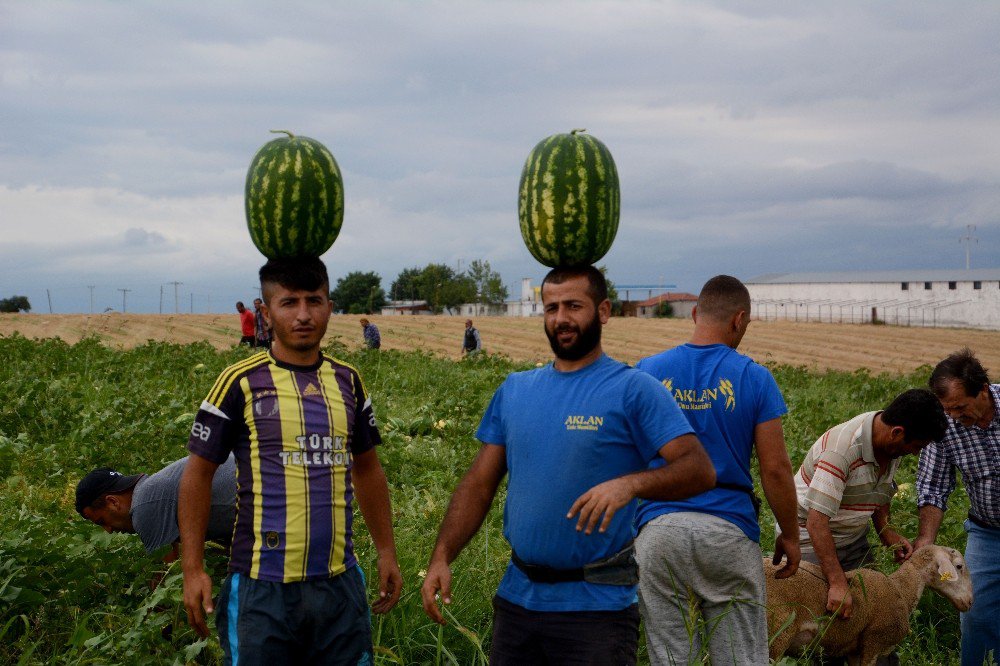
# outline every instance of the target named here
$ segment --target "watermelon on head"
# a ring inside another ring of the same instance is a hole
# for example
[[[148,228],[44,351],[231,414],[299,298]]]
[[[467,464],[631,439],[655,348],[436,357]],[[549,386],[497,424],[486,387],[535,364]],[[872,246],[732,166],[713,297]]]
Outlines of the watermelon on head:
[[[329,249],[339,234],[343,222],[344,206],[343,182],[340,170],[331,152],[319,141],[283,130],[271,130],[288,136],[270,141],[259,149],[252,160],[247,175],[245,189],[245,212],[251,239],[264,256],[270,259],[303,256],[320,256]]]
[[[588,265],[594,264],[610,250],[618,228],[620,209],[620,192],[617,170],[610,152],[602,142],[579,129],[567,134],[556,134],[540,141],[529,154],[522,171],[519,188],[518,212],[522,236],[529,251],[539,262],[550,267]]]

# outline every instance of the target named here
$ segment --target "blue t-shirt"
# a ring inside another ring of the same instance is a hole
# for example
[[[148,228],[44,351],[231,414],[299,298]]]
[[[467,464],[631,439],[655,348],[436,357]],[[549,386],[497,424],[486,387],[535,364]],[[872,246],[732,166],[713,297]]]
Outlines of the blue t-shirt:
[[[717,476],[717,483],[729,483],[753,490],[750,462],[754,441],[754,426],[781,416],[788,411],[771,372],[723,343],[705,346],[685,344],[639,361],[637,368],[652,375],[668,389],[694,429],[697,436],[712,460]],[[657,501],[641,502],[636,523],[640,526],[657,516],[672,512],[689,511],[709,513],[734,523],[753,541],[759,542],[760,531],[749,493],[738,490],[717,488],[685,500],[665,502]]]
[[[553,366],[509,375],[495,393],[475,436],[484,443],[504,446],[509,477],[504,516],[504,536],[524,561],[560,569],[577,568],[621,551],[634,535],[635,500],[617,512],[606,532],[587,535],[575,529],[578,517],[565,518],[574,501],[596,484],[647,468],[664,444],[693,430],[666,391],[654,379],[606,356],[575,372],[559,372]],[[499,586],[498,595],[511,602],[535,611],[620,610],[636,602],[635,587],[572,582],[552,584],[532,582],[511,562]]]

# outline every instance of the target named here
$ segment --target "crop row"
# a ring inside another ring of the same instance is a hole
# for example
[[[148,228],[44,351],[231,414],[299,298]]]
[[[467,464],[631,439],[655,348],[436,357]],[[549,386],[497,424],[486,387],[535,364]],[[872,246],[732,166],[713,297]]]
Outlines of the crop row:
[[[219,663],[222,656],[215,638],[200,642],[187,625],[182,608],[180,568],[148,557],[134,537],[106,534],[75,515],[72,498],[77,480],[94,466],[109,465],[127,473],[151,472],[184,455],[187,436],[196,409],[219,371],[248,353],[240,349],[218,352],[206,344],[151,343],[129,350],[114,350],[88,339],[71,346],[57,339],[31,340],[15,335],[0,340],[0,498],[0,660],[0,664]],[[501,532],[503,489],[483,528],[456,563],[451,623],[443,629],[429,622],[421,610],[418,591],[424,566],[453,487],[477,450],[474,428],[493,391],[509,372],[527,367],[493,355],[456,362],[417,353],[352,351],[336,347],[330,351],[360,369],[373,399],[385,442],[380,452],[392,492],[395,531],[405,583],[404,597],[395,611],[375,620],[376,658],[381,664],[477,663],[489,643],[490,600],[510,554]],[[819,373],[780,365],[772,369],[791,410],[783,423],[792,461],[797,466],[811,442],[831,425],[867,410],[880,408],[902,390],[926,382],[927,368],[908,376],[872,375],[864,371]],[[928,594],[918,608],[910,637],[901,645],[901,660],[911,664],[957,663],[958,618],[947,602]],[[894,523],[902,534],[915,535],[916,521],[912,483],[917,460],[905,459],[898,478],[904,489],[893,502]],[[961,517],[968,504],[964,494],[958,492],[942,526],[940,543],[963,548]],[[362,526],[356,535],[357,553],[366,571],[374,571],[374,550]],[[207,558],[218,584],[225,570],[225,553],[214,549]],[[762,544],[766,551],[773,543],[773,518],[764,510]],[[881,552],[878,567],[891,571],[891,556]],[[149,581],[163,577],[154,589]]]

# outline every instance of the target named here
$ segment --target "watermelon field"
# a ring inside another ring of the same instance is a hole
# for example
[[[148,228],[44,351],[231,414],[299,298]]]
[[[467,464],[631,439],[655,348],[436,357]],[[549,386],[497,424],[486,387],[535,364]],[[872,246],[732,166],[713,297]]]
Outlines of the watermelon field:
[[[0,336],[0,353],[6,361],[0,368],[0,521],[0,664],[217,664],[222,656],[216,637],[200,641],[187,626],[182,604],[180,562],[166,565],[146,555],[136,537],[107,534],[76,516],[73,505],[75,483],[91,467],[108,464],[126,473],[151,472],[184,455],[187,436],[196,409],[219,370],[249,353],[244,349],[218,349],[203,341],[185,344],[154,341],[116,349],[90,336],[71,344],[56,338],[31,340],[17,333]],[[534,366],[534,362],[489,354],[461,361],[418,351],[363,351],[334,339],[327,349],[360,369],[374,400],[385,443],[380,452],[392,491],[395,531],[406,588],[399,606],[388,615],[374,618],[377,664],[483,664],[490,640],[490,599],[510,553],[501,535],[500,501],[455,565],[454,604],[448,609],[449,626],[439,628],[425,617],[418,601],[421,576],[451,491],[478,448],[472,434],[493,391],[508,372]],[[794,465],[800,461],[808,445],[827,427],[865,410],[879,408],[905,388],[925,384],[928,367],[901,374],[809,369],[785,364],[771,366],[791,409],[784,426]],[[913,631],[901,647],[902,664],[958,664],[958,615],[943,599],[926,593],[913,619]],[[914,458],[902,465],[901,490],[893,505],[894,522],[903,534],[915,534]],[[946,517],[939,542],[961,548],[965,545],[960,518],[967,510],[967,499],[959,493]],[[355,538],[364,570],[374,572],[374,550],[362,526]],[[217,585],[223,576],[226,554],[217,548],[207,555]],[[763,546],[769,548],[773,539],[773,520],[765,509]],[[878,566],[891,571],[891,557],[882,552]]]

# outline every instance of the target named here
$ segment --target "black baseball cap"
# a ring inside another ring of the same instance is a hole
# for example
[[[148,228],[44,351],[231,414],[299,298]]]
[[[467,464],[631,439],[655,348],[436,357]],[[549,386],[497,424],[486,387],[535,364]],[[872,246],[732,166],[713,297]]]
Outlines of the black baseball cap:
[[[123,492],[132,488],[145,475],[141,474],[126,476],[106,466],[92,471],[80,480],[76,489],[76,511],[83,516],[83,509],[91,505],[95,500],[104,495]]]

